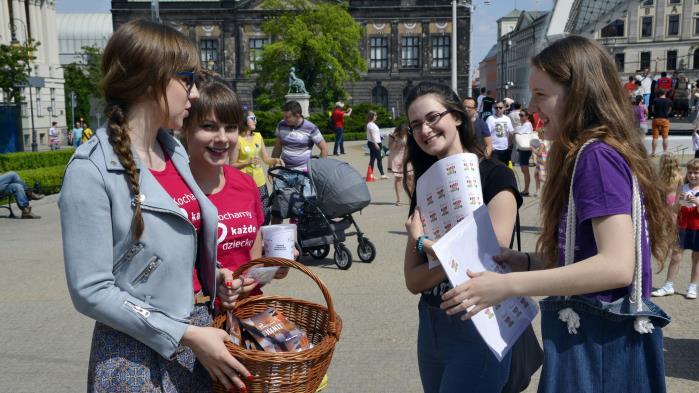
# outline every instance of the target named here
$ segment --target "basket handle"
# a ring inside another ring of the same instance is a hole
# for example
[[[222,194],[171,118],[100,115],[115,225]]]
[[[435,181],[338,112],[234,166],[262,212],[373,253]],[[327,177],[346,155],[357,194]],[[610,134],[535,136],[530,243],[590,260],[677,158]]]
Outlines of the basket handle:
[[[267,266],[274,266],[294,268],[301,271],[313,280],[320,289],[322,293],[328,308],[329,320],[329,327],[328,332],[333,336],[337,338],[337,324],[333,302],[330,293],[326,286],[315,273],[303,265],[295,261],[282,258],[263,257],[250,261],[239,267],[233,272],[233,279],[240,277],[242,273],[252,267],[260,265]]]

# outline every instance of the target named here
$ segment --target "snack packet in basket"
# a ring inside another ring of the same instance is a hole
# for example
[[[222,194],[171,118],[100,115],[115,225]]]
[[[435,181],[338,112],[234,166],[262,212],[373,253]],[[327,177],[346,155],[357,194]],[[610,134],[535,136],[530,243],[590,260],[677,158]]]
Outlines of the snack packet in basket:
[[[240,320],[243,325],[266,351],[273,352],[287,351],[285,352],[297,352],[312,348],[306,334],[281,313],[270,307],[265,311],[250,318]]]
[[[259,285],[264,285],[270,282],[274,279],[275,275],[279,269],[279,267],[254,267],[245,271],[242,275],[246,277],[254,279]]]
[[[242,341],[242,334],[239,319],[231,312],[227,312],[226,330],[230,336],[231,342],[236,345],[240,346]]]

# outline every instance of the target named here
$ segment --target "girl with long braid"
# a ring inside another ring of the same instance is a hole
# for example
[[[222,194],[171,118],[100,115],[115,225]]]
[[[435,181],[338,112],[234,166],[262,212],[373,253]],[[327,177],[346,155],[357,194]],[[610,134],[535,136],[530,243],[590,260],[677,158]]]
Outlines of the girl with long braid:
[[[146,21],[132,21],[121,26],[110,39],[105,49],[102,62],[103,79],[101,84],[106,102],[107,127],[98,130],[96,136],[78,148],[67,168],[59,202],[68,288],[76,309],[95,320],[88,374],[88,391],[142,391],[183,392],[211,390],[211,379],[219,380],[227,388],[245,391],[244,379],[253,377],[225,348],[226,332],[211,327],[211,299],[218,295],[223,306],[230,306],[241,292],[254,283],[233,279],[230,271],[216,268],[217,211],[197,185],[189,169],[187,152],[168,130],[181,128],[193,100],[198,98],[195,76],[199,67],[197,48],[191,41],[171,27]],[[201,284],[196,294],[193,286],[193,273]]]

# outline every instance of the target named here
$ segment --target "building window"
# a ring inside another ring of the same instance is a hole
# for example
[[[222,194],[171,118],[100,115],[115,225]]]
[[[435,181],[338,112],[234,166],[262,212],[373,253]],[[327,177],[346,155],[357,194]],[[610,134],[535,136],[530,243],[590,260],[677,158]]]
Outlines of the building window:
[[[401,37],[401,68],[419,68],[420,64],[419,60],[420,56],[420,52],[419,37],[408,36],[406,37]]]
[[[693,58],[693,69],[699,69],[699,49],[697,49],[694,51]]]
[[[667,51],[666,65],[666,69],[669,70],[676,70],[677,66],[677,50]]]
[[[650,69],[651,59],[651,52],[641,52],[640,55],[640,69]]]
[[[652,6],[654,4],[654,0],[643,0],[642,3],[643,6]]]
[[[431,67],[435,69],[444,69],[450,67],[450,50],[451,52],[450,37],[448,36],[432,36],[432,60]]]
[[[249,69],[253,71],[260,71],[260,66],[259,62],[261,61],[263,48],[267,42],[266,38],[250,38],[249,41]]]
[[[623,53],[616,53],[614,56],[615,63],[618,71],[622,72],[624,71],[625,59],[625,54]]]
[[[653,17],[651,16],[645,16],[641,18],[641,37],[652,37],[653,33]]]
[[[625,24],[623,20],[618,19],[606,26],[601,30],[601,38],[619,37],[623,37],[625,32]]]
[[[44,115],[42,115],[41,100],[41,89],[37,87],[36,89],[35,87],[35,108],[34,108],[36,117],[40,117]]]
[[[388,37],[370,37],[370,63],[369,68],[372,70],[384,70],[388,69]]]
[[[670,15],[668,18],[668,24],[667,35],[670,36],[678,36],[679,34],[679,15]]]
[[[388,109],[388,92],[386,88],[379,84],[372,89],[372,103],[375,104],[380,105]]]
[[[203,67],[213,71],[218,71],[219,57],[219,44],[217,39],[200,39],[200,60]]]
[[[52,116],[52,117],[56,117],[56,113],[57,111],[56,107],[55,92],[55,88],[50,88],[50,112]]]
[[[694,35],[699,35],[699,15],[694,17]]]
[[[681,0],[669,0],[669,4],[681,4]]]

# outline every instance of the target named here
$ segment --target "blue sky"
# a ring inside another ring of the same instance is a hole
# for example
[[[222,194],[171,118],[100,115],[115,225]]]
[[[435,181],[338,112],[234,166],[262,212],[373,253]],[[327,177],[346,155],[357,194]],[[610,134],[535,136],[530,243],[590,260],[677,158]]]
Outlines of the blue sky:
[[[486,0],[472,0],[476,8],[473,17],[474,22],[472,40],[471,64],[476,67],[496,41],[497,26],[495,21],[515,8],[522,10],[552,10],[554,0],[490,0],[486,6]],[[109,12],[111,3],[109,0],[57,0],[57,13],[93,12]]]

